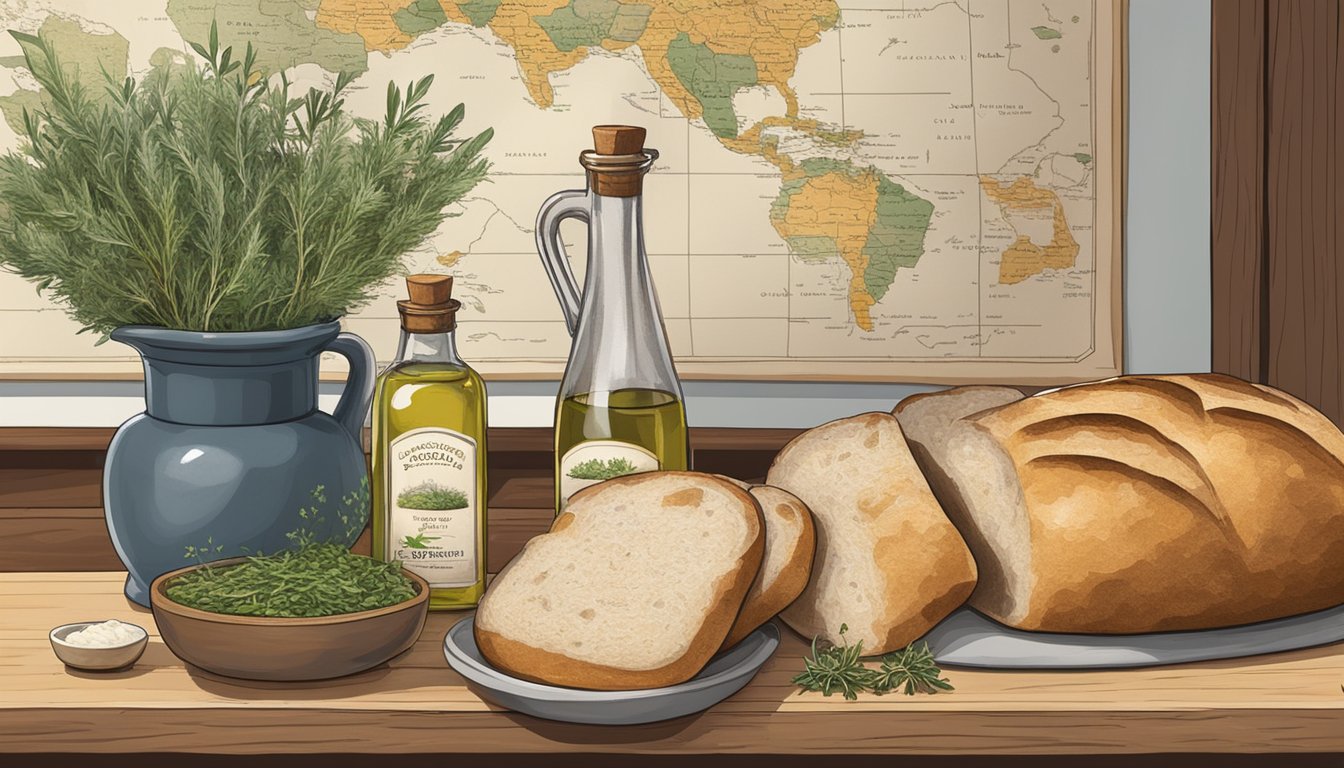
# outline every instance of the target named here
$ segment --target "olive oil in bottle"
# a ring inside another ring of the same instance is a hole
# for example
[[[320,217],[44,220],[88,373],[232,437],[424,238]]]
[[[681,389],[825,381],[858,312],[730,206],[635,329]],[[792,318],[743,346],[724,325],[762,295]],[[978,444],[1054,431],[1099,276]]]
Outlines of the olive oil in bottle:
[[[410,300],[398,301],[402,330],[396,358],[379,377],[373,400],[373,504],[372,531],[374,556],[383,560],[395,560],[430,583],[430,610],[474,608],[484,591],[486,560],[486,390],[481,377],[458,356],[455,343],[455,314],[461,304],[451,298],[452,277],[426,274],[407,277]]]
[[[592,392],[574,395],[560,402],[556,419],[556,444],[561,473],[557,483],[557,510],[576,491],[610,478],[637,472],[664,469],[684,469],[688,467],[686,418],[681,401],[671,393],[653,389],[629,388],[608,392]]]
[[[656,150],[644,148],[645,129],[632,126],[597,126],[593,128],[594,149],[582,152],[579,160],[588,173],[588,189],[559,192],[542,204],[535,231],[538,249],[561,304],[573,343],[557,400],[555,423],[556,455],[556,511],[561,512],[573,493],[604,480],[643,471],[689,469],[685,408],[643,243],[642,188],[644,177],[659,156]],[[581,297],[558,233],[562,220],[580,219],[588,225],[588,255],[585,285]]]

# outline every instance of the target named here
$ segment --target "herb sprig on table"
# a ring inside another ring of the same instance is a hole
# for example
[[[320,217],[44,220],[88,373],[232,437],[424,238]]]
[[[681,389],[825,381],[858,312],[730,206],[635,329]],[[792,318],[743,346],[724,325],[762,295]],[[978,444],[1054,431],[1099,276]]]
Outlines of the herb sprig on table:
[[[841,644],[826,643],[814,637],[810,657],[804,659],[804,670],[790,681],[807,691],[820,692],[826,697],[838,692],[847,700],[856,700],[859,693],[866,692],[882,695],[899,688],[907,695],[954,690],[952,686],[941,674],[925,642],[917,647],[913,644],[883,656],[879,669],[870,669],[862,662],[862,640],[852,645],[843,639],[848,627],[842,623],[840,630]]]

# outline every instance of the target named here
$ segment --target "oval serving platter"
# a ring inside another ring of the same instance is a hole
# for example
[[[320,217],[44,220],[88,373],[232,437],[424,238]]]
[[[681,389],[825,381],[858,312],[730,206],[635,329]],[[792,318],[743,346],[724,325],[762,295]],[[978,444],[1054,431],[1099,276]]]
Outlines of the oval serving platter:
[[[682,684],[660,688],[623,691],[591,691],[544,685],[510,676],[493,668],[480,654],[473,635],[473,618],[468,617],[455,624],[444,637],[444,653],[449,665],[472,684],[481,696],[498,705],[514,711],[550,720],[582,724],[631,725],[661,721],[699,712],[731,696],[747,684],[778,647],[780,640],[779,630],[770,622],[758,628],[731,649],[714,657],[698,675]]]
[[[958,609],[923,637],[939,664],[1000,669],[1097,669],[1144,667],[1243,657],[1319,646],[1344,640],[1344,605],[1331,609],[1254,624],[1207,630],[1125,635],[1092,635],[1031,632],[1008,628],[969,608]]]

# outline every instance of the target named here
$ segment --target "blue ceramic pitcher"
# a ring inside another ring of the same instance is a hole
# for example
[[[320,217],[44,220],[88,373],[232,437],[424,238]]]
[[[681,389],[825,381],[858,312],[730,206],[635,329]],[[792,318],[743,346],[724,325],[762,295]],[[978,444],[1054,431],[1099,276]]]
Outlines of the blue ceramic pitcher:
[[[242,555],[274,552],[291,545],[293,532],[305,531],[351,545],[367,520],[368,478],[360,436],[372,395],[375,361],[368,345],[333,322],[288,330],[229,333],[192,332],[132,325],[114,330],[110,338],[136,348],[144,363],[146,411],[123,423],[111,441],[104,470],[103,491],[107,527],[119,556],[129,572],[124,591],[131,601],[149,605],[148,585],[160,574],[192,563]],[[328,349],[349,359],[351,373],[333,417],[317,409],[319,355]]]

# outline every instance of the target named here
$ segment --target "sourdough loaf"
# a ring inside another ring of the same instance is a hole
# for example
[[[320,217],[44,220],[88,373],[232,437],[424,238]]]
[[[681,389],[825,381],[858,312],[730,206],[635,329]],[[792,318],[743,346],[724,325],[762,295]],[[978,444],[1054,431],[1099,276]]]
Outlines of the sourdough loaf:
[[[1344,436],[1318,412],[1285,393],[1220,375],[1131,376],[1055,390],[1024,399],[956,390],[906,400],[895,410],[936,493],[973,548],[982,578],[970,601],[973,607],[1010,626],[1030,630],[1104,634],[1200,629],[1262,621],[1327,608],[1344,602]]]
[[[975,584],[975,564],[962,538],[941,510],[910,453],[897,421],[887,413],[869,413],[824,424],[795,438],[776,456],[766,482],[794,493],[812,511],[816,523],[817,549],[810,581],[800,597],[781,614],[784,620],[805,637],[821,637],[839,644],[841,625],[849,626],[844,641],[862,641],[865,654],[878,654],[897,649],[918,638],[965,600]]]
[[[758,501],[763,513],[766,535],[762,565],[744,600],[740,613],[723,644],[725,648],[735,645],[754,630],[778,614],[798,597],[806,586],[810,577],[815,549],[815,528],[810,510],[796,496],[784,490],[766,485],[752,485],[730,478],[724,478],[746,489]]]
[[[480,604],[473,629],[482,655],[495,666],[515,676],[542,683],[602,690],[624,690],[666,686],[686,681],[698,673],[721,646],[760,567],[765,543],[760,507],[749,493],[715,476],[689,472],[649,472],[610,480],[575,493],[548,533],[533,538],[493,581]]]

